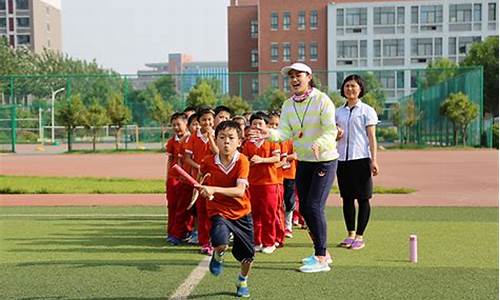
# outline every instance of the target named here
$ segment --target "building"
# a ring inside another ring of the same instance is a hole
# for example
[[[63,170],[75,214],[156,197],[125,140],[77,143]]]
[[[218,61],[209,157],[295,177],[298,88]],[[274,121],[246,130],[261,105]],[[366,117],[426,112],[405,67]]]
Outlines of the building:
[[[401,96],[410,94],[417,86],[416,69],[426,68],[429,62],[444,57],[458,63],[462,61],[473,43],[483,40],[489,36],[498,36],[498,21],[497,16],[498,0],[467,1],[459,0],[421,1],[380,1],[329,3],[328,8],[328,69],[336,71],[329,73],[329,86],[335,90],[340,86],[344,76],[349,72],[366,70],[373,71],[380,81],[385,91],[388,106]]]
[[[14,47],[26,46],[38,53],[42,52],[45,48],[60,51],[62,50],[61,15],[61,4],[60,0],[0,0],[0,37],[6,37],[9,44]]]
[[[187,94],[199,79],[217,79],[220,83],[220,92],[224,94],[229,92],[228,66],[227,62],[193,62],[191,56],[179,53],[169,54],[169,58],[168,62],[152,63],[145,64],[150,70],[141,70],[137,72],[137,78],[132,81],[133,85],[135,89],[144,89],[147,85],[156,80],[161,76],[171,74],[174,80],[177,92],[181,95]]]
[[[389,104],[400,96],[410,93],[416,86],[415,72],[410,70],[425,68],[430,61],[444,56],[459,63],[465,56],[472,43],[483,40],[490,35],[498,36],[498,22],[497,18],[498,0],[425,0],[403,1],[353,0],[329,1],[314,0],[310,1],[284,0],[232,0],[228,9],[228,60],[230,74],[230,93],[240,95],[249,100],[270,87],[288,89],[287,80],[277,73],[283,66],[300,60],[312,67],[318,80],[336,90],[348,72],[373,71],[380,81],[386,93]]]

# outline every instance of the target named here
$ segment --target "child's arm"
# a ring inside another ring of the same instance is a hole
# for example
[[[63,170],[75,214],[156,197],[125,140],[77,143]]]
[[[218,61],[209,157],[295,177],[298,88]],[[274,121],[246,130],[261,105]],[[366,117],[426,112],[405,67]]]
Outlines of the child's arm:
[[[219,150],[215,142],[214,135],[210,133],[209,132],[208,137],[210,148],[213,154],[219,154]]]
[[[251,163],[255,164],[268,163],[276,163],[280,161],[280,157],[279,153],[270,157],[261,157],[257,155],[252,156],[251,160],[250,158]]]
[[[246,184],[242,183],[238,183],[236,187],[222,187],[214,186],[198,185],[194,186],[200,191],[201,195],[205,197],[210,199],[214,194],[218,194],[233,198],[238,198],[243,197],[246,188]]]
[[[200,168],[200,165],[195,162],[192,158],[192,154],[187,152],[184,155],[184,161],[188,163],[191,166],[197,170],[201,169]]]

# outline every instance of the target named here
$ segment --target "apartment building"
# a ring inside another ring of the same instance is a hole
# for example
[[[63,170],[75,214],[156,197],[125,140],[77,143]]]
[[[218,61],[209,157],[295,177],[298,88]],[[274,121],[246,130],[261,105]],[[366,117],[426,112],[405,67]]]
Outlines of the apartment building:
[[[328,8],[328,69],[336,71],[329,74],[329,86],[334,89],[339,87],[346,73],[367,70],[373,71],[381,82],[387,96],[389,104],[401,96],[408,94],[416,88],[417,73],[412,70],[425,68],[430,61],[445,57],[457,63],[462,61],[473,43],[481,41],[490,36],[498,36],[498,21],[497,16],[498,0],[458,0],[424,1],[374,1],[345,3],[329,3]]]
[[[28,47],[37,53],[42,52],[44,48],[62,51],[61,14],[61,4],[60,0],[0,0],[0,37],[7,37],[8,44],[14,47],[24,46]]]

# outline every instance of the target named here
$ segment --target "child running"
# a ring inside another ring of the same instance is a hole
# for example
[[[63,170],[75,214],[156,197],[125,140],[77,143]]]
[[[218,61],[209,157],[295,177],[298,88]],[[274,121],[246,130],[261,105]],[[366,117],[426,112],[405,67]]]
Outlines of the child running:
[[[214,250],[209,266],[210,272],[217,277],[223,270],[223,263],[225,252],[228,248],[230,232],[235,236],[231,254],[241,263],[241,271],[237,280],[237,297],[250,297],[247,281],[248,276],[255,254],[254,247],[253,226],[248,189],[249,162],[246,156],[239,153],[237,149],[241,142],[241,129],[235,121],[222,121],[215,130],[216,143],[219,150],[218,154],[206,156],[201,164],[200,169],[202,174],[210,174],[206,184],[196,186],[202,196],[208,198],[214,197],[212,201],[207,201],[206,207],[208,216],[211,222],[211,240]]]

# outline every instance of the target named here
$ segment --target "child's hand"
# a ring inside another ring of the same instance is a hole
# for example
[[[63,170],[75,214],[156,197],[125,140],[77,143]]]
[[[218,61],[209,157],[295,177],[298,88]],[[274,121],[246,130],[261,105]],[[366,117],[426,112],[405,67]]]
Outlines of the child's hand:
[[[200,185],[195,185],[194,187],[199,190],[200,194],[204,197],[210,200],[212,200],[214,197],[215,190],[214,188],[210,186]]]
[[[250,160],[251,164],[259,164],[263,162],[262,158],[260,156],[256,155],[254,155]]]

